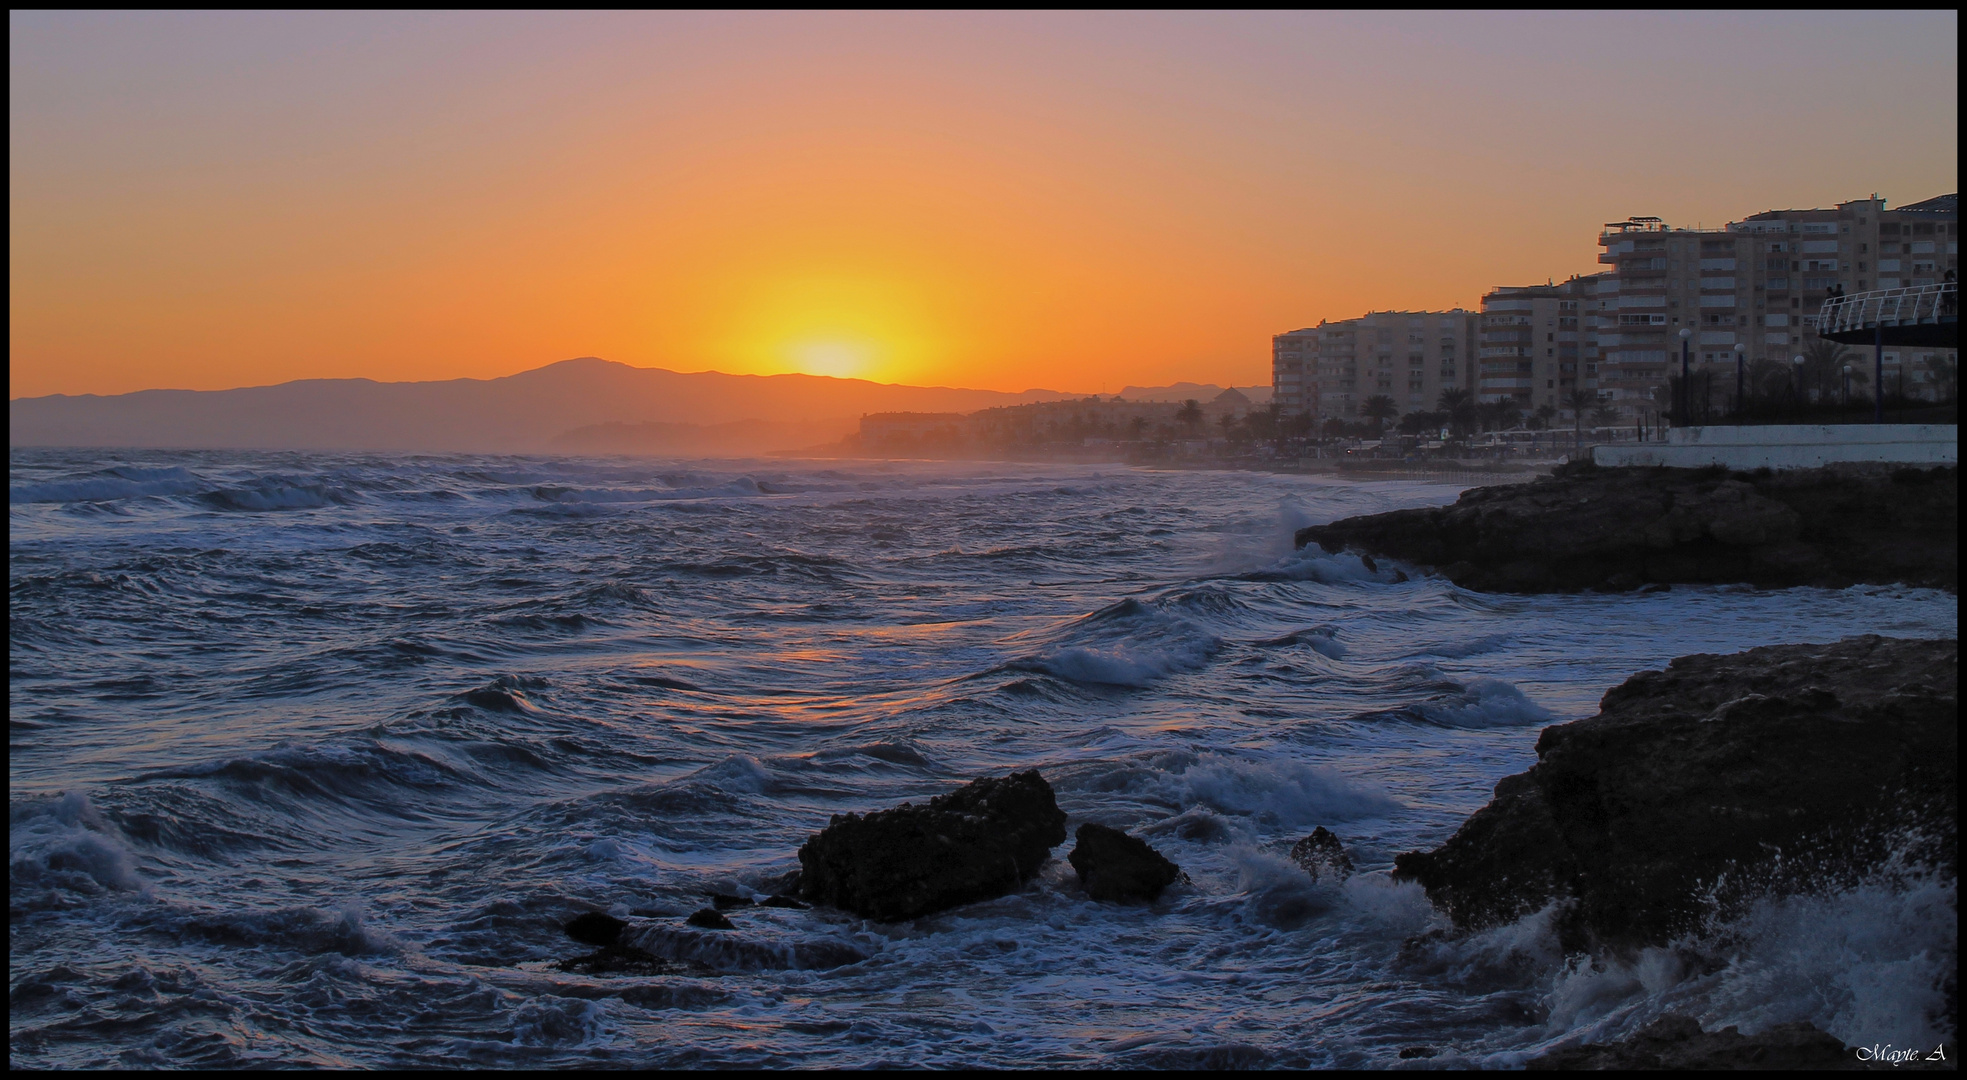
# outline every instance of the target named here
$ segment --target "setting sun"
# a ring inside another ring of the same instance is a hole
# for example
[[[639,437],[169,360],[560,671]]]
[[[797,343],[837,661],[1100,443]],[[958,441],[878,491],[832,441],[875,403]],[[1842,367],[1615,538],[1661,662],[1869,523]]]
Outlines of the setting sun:
[[[815,342],[797,345],[791,349],[794,369],[800,373],[848,378],[861,377],[870,368],[874,349],[864,344],[837,342]]]
[[[753,283],[726,302],[742,316],[735,321],[741,332],[711,346],[717,369],[758,374],[796,373],[891,382],[929,375],[948,350],[932,329],[938,322],[933,310],[938,307],[900,272],[764,273],[751,269]]]

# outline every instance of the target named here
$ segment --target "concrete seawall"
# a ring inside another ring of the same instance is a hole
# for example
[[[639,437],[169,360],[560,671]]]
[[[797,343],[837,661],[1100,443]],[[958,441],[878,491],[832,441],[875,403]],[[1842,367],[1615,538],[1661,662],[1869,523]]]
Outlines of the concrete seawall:
[[[1853,425],[1700,426],[1670,430],[1664,442],[1597,446],[1592,449],[1592,462],[1603,467],[1644,466],[1695,468],[1720,465],[1735,470],[1812,468],[1839,462],[1873,462],[1929,465],[1958,464],[1957,425]]]

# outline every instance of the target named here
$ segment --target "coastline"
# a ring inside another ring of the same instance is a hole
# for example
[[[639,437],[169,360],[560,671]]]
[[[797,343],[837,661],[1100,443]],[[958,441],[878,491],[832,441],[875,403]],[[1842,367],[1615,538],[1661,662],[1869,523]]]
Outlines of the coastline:
[[[1335,553],[1346,549],[1432,568],[1464,588],[1497,593],[1612,592],[1680,584],[1744,584],[1775,588],[1805,585],[1840,588],[1856,584],[1898,584],[1958,591],[1958,468],[1853,463],[1782,471],[1731,472],[1725,469],[1603,468],[1578,461],[1528,484],[1484,487],[1465,492],[1450,506],[1359,516],[1298,530],[1294,542]]]

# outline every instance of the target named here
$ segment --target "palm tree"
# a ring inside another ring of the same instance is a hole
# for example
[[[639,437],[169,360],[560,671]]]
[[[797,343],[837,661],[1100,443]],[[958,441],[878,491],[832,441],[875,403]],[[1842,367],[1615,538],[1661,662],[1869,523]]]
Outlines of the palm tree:
[[[1447,414],[1437,411],[1414,410],[1407,413],[1401,417],[1398,430],[1404,434],[1419,435],[1436,431],[1447,422]]]
[[[1272,441],[1278,438],[1281,406],[1277,403],[1273,402],[1260,409],[1253,410],[1244,418],[1253,438],[1259,441]]]
[[[1521,418],[1521,409],[1513,398],[1506,397],[1496,401],[1484,403],[1477,407],[1486,429],[1504,430],[1515,425]]]
[[[1176,413],[1176,420],[1185,427],[1193,428],[1199,426],[1203,418],[1203,411],[1198,399],[1187,399]]]
[[[1574,433],[1576,446],[1581,452],[1582,440],[1582,426],[1588,411],[1599,409],[1604,402],[1603,396],[1595,390],[1575,389],[1565,395],[1563,400],[1564,408],[1574,411]]]
[[[1471,391],[1461,388],[1450,388],[1442,390],[1437,405],[1438,409],[1448,414],[1450,425],[1456,434],[1465,434],[1475,424],[1475,400]]]
[[[1534,426],[1538,429],[1548,429],[1552,420],[1556,417],[1558,410],[1555,406],[1547,403],[1535,409],[1534,418],[1536,422]]]
[[[1841,368],[1857,354],[1844,344],[1823,338],[1813,338],[1805,347],[1803,353],[1806,362],[1802,365],[1802,376],[1817,388],[1839,385],[1841,378]]]
[[[1747,378],[1751,400],[1758,394],[1767,399],[1773,399],[1791,384],[1790,365],[1781,359],[1767,356],[1750,361],[1747,371]]]
[[[1373,395],[1366,400],[1360,410],[1361,416],[1378,421],[1380,429],[1384,429],[1385,421],[1399,416],[1399,407],[1390,395]]]

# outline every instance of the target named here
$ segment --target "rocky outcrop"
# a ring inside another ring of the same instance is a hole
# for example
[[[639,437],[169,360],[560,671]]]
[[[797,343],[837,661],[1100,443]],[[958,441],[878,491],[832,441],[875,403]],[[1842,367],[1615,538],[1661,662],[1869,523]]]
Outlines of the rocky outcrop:
[[[1688,1016],[1668,1015],[1618,1043],[1588,1044],[1549,1052],[1525,1063],[1528,1070],[1825,1070],[1862,1068],[1857,1056],[1838,1039],[1804,1022],[1775,1025],[1753,1036],[1743,1036],[1733,1025],[1710,1033]]]
[[[1437,569],[1461,587],[1485,591],[1519,593],[1633,589],[1646,584],[1743,583],[1772,587],[1900,583],[1957,590],[1957,469],[1848,464],[1812,469],[1731,473],[1721,469],[1601,468],[1578,462],[1532,483],[1467,490],[1454,505],[1350,518],[1298,531],[1296,544],[1390,556]]]
[[[1538,764],[1497,784],[1495,797],[1438,850],[1398,855],[1394,876],[1417,881],[1460,928],[1506,923],[1559,898],[1570,898],[1558,930],[1567,947],[1659,945],[1697,927],[1707,913],[1754,896],[1857,878],[1884,865],[1894,855],[1957,873],[1957,641],[1901,640],[1864,636],[1829,645],[1774,645],[1737,654],[1681,656],[1662,671],[1641,672],[1604,695],[1598,716],[1545,729],[1537,743]]]
[[[1290,852],[1290,858],[1314,880],[1335,883],[1344,881],[1354,873],[1354,865],[1337,836],[1323,826],[1319,826],[1308,836],[1296,842]]]
[[[715,908],[704,908],[694,912],[686,919],[687,925],[705,929],[724,930],[735,929],[735,924],[720,911]]]
[[[1169,885],[1182,877],[1181,869],[1145,842],[1117,829],[1090,823],[1080,826],[1075,836],[1075,846],[1068,857],[1088,895],[1094,900],[1113,902],[1152,902]]]
[[[1027,882],[1065,836],[1065,815],[1058,807],[1052,790],[1035,769],[996,779],[981,779],[918,807],[910,804],[865,815],[837,815],[799,850],[801,895],[806,899],[882,921],[903,920],[1006,894]]]
[[[589,912],[576,916],[562,928],[573,940],[586,944],[604,947],[615,944],[628,924],[622,920],[603,913]]]

